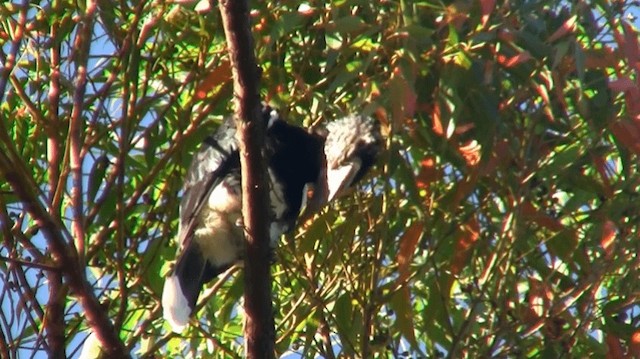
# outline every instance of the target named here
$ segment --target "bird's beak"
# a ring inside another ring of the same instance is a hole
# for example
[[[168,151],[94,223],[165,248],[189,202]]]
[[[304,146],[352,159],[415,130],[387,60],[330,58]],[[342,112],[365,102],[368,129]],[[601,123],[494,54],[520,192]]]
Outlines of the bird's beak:
[[[354,178],[358,172],[361,166],[360,161],[354,160],[343,166],[333,169],[326,165],[322,166],[321,172],[317,182],[308,185],[305,189],[304,197],[307,201],[303,212],[300,217],[302,222],[320,211],[326,205],[333,200],[345,194],[353,182]]]
[[[354,178],[361,166],[359,161],[352,161],[345,165],[334,169],[328,169],[327,172],[328,202],[329,202],[343,195],[349,188],[353,182]]]

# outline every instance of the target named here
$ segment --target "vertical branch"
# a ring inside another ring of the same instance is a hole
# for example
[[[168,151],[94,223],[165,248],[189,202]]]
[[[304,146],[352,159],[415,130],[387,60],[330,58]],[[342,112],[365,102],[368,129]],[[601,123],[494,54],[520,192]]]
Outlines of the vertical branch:
[[[2,330],[3,325],[0,325],[0,359],[10,359],[10,353],[6,337],[4,334],[3,329]]]
[[[115,221],[116,228],[115,241],[116,249],[115,258],[115,267],[117,275],[118,287],[121,298],[126,298],[128,294],[127,280],[125,267],[126,245],[127,235],[125,225],[125,221],[127,217],[127,203],[129,199],[125,190],[128,179],[126,175],[127,161],[131,147],[132,136],[138,117],[136,111],[136,105],[138,98],[140,55],[140,47],[136,47],[137,29],[147,1],[141,1],[136,5],[131,22],[131,28],[127,35],[123,45],[127,50],[122,62],[122,69],[124,73],[122,78],[123,88],[121,95],[123,105],[120,123],[120,132],[118,142],[118,153],[115,165],[115,188],[117,199]],[[120,300],[114,320],[115,328],[121,328],[127,312],[127,300]]]
[[[47,154],[49,165],[48,177],[49,187],[49,211],[52,216],[59,217],[62,198],[57,190],[60,181],[61,141],[58,130],[59,123],[60,77],[60,44],[52,46],[50,53],[51,59],[50,82],[48,95],[49,103],[49,126],[47,126]],[[64,321],[65,299],[62,283],[62,276],[59,271],[48,270],[47,275],[49,293],[45,321],[46,340],[48,344],[49,358],[65,358],[65,325]],[[54,21],[51,26],[51,39],[58,39],[59,21]],[[56,1],[52,3],[56,14],[60,9],[60,2]]]
[[[74,42],[74,49],[78,49],[75,53],[77,64],[77,73],[75,83],[75,92],[73,96],[73,108],[69,124],[68,146],[70,166],[73,184],[71,191],[71,199],[73,211],[72,230],[79,262],[84,265],[85,248],[84,247],[85,242],[83,204],[82,163],[81,151],[83,142],[82,135],[82,128],[83,122],[82,115],[87,82],[87,62],[90,49],[91,39],[93,28],[93,19],[96,8],[96,3],[92,0],[88,0],[86,6],[86,11]]]
[[[64,312],[65,292],[62,283],[62,276],[58,270],[49,270],[47,273],[47,278],[49,290],[49,297],[46,310],[46,315],[45,319],[47,336],[46,341],[48,345],[49,354],[49,358],[65,358],[65,331]]]
[[[268,215],[269,202],[265,163],[261,151],[264,141],[264,128],[260,122],[258,86],[260,75],[256,64],[253,40],[250,28],[248,0],[222,0],[219,4],[232,66],[236,106],[236,116],[242,173],[243,216],[247,239],[247,253],[245,259],[245,281],[244,304],[246,316],[245,331],[245,350],[247,358],[274,358],[275,331],[272,309],[270,268],[269,258]]]
[[[48,96],[49,104],[49,126],[47,126],[47,153],[49,165],[48,169],[50,198],[50,213],[58,215],[61,199],[56,193],[60,179],[60,137],[58,133],[59,119],[60,85],[60,45],[56,43],[50,49],[51,65]],[[58,39],[59,20],[52,22],[50,35],[52,39]],[[57,13],[60,9],[60,2],[56,1],[52,4],[54,13]]]

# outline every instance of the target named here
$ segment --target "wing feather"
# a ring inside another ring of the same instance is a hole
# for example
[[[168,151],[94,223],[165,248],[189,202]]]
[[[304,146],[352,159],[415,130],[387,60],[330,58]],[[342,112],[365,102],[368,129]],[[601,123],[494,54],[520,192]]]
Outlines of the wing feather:
[[[180,206],[180,224],[178,234],[178,242],[183,249],[187,245],[196,228],[198,216],[214,188],[222,182],[227,174],[231,172],[239,163],[238,145],[235,135],[235,126],[232,118],[227,118],[214,135],[206,138],[200,150],[195,154],[190,167],[186,174],[185,181],[183,187],[184,192]]]

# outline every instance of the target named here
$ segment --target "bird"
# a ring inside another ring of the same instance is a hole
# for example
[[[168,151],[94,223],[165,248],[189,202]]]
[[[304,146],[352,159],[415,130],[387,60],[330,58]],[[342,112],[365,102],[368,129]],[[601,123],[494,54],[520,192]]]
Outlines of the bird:
[[[183,188],[184,192],[180,205],[180,218],[178,232],[179,251],[172,273],[166,278],[162,296],[163,314],[174,332],[180,333],[184,330],[194,309],[202,286],[243,258],[245,241],[242,219],[241,169],[235,122],[232,117],[227,117],[213,135],[206,138],[193,158],[185,177]],[[263,104],[261,111],[261,123],[266,129],[263,154],[267,160],[270,207],[270,242],[272,249],[281,235],[293,229],[303,202],[305,185],[318,179],[322,158],[323,139],[299,127],[286,123],[275,109]]]
[[[178,235],[179,248],[175,265],[165,281],[162,297],[163,315],[175,333],[181,333],[188,323],[203,286],[243,258],[245,241],[242,217],[241,169],[234,117],[227,117],[212,136],[207,137],[194,157],[185,177],[180,208]],[[323,131],[312,132],[286,122],[276,110],[263,103],[261,110],[261,124],[266,128],[263,155],[267,161],[270,208],[270,245],[273,251],[280,236],[293,230],[303,208],[312,214],[354,186],[373,165],[380,149],[381,141],[379,124],[368,116],[352,115],[329,123]],[[316,189],[312,197],[308,198],[308,187]]]

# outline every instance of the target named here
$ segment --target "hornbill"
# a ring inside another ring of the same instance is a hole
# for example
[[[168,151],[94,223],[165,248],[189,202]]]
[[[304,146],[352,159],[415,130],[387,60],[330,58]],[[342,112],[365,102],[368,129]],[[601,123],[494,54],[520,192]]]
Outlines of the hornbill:
[[[214,135],[207,137],[199,150],[194,156],[184,182],[184,192],[180,206],[180,219],[178,233],[179,248],[176,263],[171,274],[166,278],[162,298],[164,317],[170,324],[174,332],[182,332],[196,304],[202,286],[243,258],[245,242],[241,210],[240,163],[234,118],[225,119]],[[280,236],[294,228],[302,206],[307,201],[307,184],[319,189],[307,206],[313,213],[362,178],[373,164],[381,143],[378,123],[369,118],[362,116],[350,116],[329,124],[325,133],[310,133],[302,128],[286,123],[276,111],[264,104],[261,111],[263,124],[266,128],[264,154],[267,164],[270,204],[270,245],[274,248]]]

